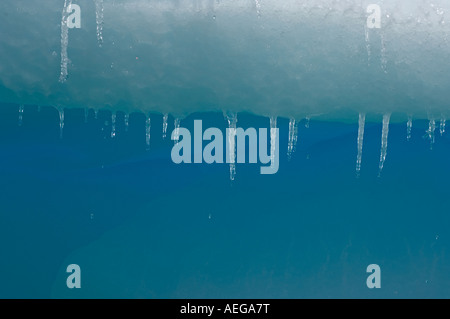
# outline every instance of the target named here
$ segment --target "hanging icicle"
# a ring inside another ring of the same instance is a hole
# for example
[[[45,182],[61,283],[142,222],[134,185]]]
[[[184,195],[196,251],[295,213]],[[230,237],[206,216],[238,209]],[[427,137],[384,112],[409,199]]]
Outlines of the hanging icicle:
[[[111,121],[111,138],[114,138],[116,135],[116,113],[114,112],[112,112]]]
[[[430,150],[432,150],[435,142],[435,136],[436,124],[434,119],[430,119],[429,122],[429,126],[427,131],[426,132],[426,138],[427,136],[430,142]]]
[[[19,109],[18,124],[20,126],[22,126],[23,122],[23,121],[24,105],[19,105]]]
[[[445,132],[446,126],[446,120],[443,116],[440,121],[440,134],[442,137]]]
[[[294,118],[291,118],[289,122],[289,130],[288,147],[287,156],[288,160],[291,160],[292,156],[292,155],[295,151],[298,137],[298,124]]]
[[[389,125],[391,113],[387,113],[383,115],[382,133],[381,144],[381,150],[379,166],[379,176],[380,178],[383,169],[386,158],[387,152],[388,143]]]
[[[62,107],[58,107],[57,109],[59,113],[59,119],[60,135],[60,139],[64,138],[63,137],[64,121],[64,108]]]
[[[179,118],[175,118],[174,123],[174,129],[173,136],[174,144],[176,144],[179,142],[180,132],[179,134],[180,128],[180,120]]]
[[[127,113],[124,114],[124,119],[125,131],[128,132],[129,126],[129,114]]]
[[[151,121],[150,116],[147,116],[145,124],[146,140],[146,149],[149,150],[150,148],[150,139]]]
[[[410,115],[408,116],[407,125],[407,141],[410,141],[412,134],[413,119],[412,115]]]
[[[357,177],[359,177],[362,163],[363,140],[364,139],[365,119],[365,113],[360,113],[359,116],[359,124],[357,142],[357,152],[356,171]]]
[[[165,139],[167,134],[168,122],[168,114],[164,114],[163,117],[163,129],[162,138]]]
[[[305,128],[309,128],[310,126],[310,117],[306,117],[305,120],[306,120],[305,124]]]

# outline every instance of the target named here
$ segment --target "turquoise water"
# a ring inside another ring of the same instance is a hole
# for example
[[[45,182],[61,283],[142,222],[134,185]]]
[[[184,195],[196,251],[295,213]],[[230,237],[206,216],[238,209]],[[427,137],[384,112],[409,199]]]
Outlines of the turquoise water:
[[[366,122],[361,174],[357,179],[355,171],[358,125],[311,120],[307,129],[304,121],[299,122],[297,147],[289,162],[287,158],[288,119],[278,118],[277,124],[280,130],[280,169],[276,175],[259,175],[259,164],[237,164],[235,181],[230,181],[228,164],[174,164],[171,160],[173,118],[169,117],[168,138],[162,139],[162,115],[151,115],[150,149],[146,150],[144,115],[131,113],[129,128],[126,133],[122,113],[117,113],[116,136],[111,138],[111,112],[100,111],[96,120],[92,109],[85,124],[83,109],[66,110],[63,136],[60,140],[58,111],[50,107],[25,106],[22,126],[18,126],[18,105],[2,104],[0,108],[0,298],[99,298],[348,298],[449,298],[449,292],[449,176],[450,142],[448,132],[441,136],[437,130],[432,151],[425,133],[429,121],[414,120],[411,139],[407,142],[405,122],[390,124],[386,162],[382,174],[378,177],[382,121]],[[204,127],[217,127],[225,131],[227,124],[221,113],[196,113],[182,120],[180,125],[192,130],[195,119],[202,119]],[[81,269],[81,289],[67,289],[66,266],[77,263]],[[269,127],[269,119],[239,112],[238,125],[242,127]],[[381,289],[368,289],[366,268],[370,263],[381,266]]]

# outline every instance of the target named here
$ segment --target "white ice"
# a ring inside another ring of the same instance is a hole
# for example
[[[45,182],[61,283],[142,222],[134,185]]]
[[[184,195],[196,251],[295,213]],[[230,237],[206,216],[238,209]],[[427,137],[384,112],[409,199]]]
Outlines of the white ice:
[[[365,114],[360,112],[359,117],[358,137],[357,140],[357,155],[356,170],[357,176],[359,176],[361,169],[362,160],[363,142],[364,137],[365,121]]]

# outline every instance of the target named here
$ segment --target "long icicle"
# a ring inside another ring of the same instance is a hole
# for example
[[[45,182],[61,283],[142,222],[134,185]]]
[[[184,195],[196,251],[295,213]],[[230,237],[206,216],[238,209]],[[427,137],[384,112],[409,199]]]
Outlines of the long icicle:
[[[358,129],[357,146],[357,152],[356,171],[357,177],[359,177],[361,168],[362,161],[363,141],[364,137],[365,121],[365,113],[360,113],[359,116],[359,125]]]
[[[380,178],[383,169],[386,158],[387,152],[388,143],[389,125],[391,113],[387,113],[383,115],[382,133],[381,144],[381,150],[379,166],[379,175],[378,175]]]
[[[291,160],[292,156],[292,155],[295,151],[298,138],[298,125],[297,121],[293,118],[291,118],[289,122],[289,136],[288,145],[287,156],[288,160]]]
[[[411,139],[412,133],[413,119],[412,115],[408,115],[407,126],[407,141],[410,141]]]
[[[175,118],[174,123],[174,129],[173,136],[174,144],[177,144],[179,141],[180,132],[179,134],[180,127],[180,120],[179,118]]]
[[[163,117],[163,131],[162,138],[165,139],[167,134],[168,122],[168,114],[164,114]]]
[[[440,134],[442,137],[445,132],[446,126],[446,120],[443,116],[440,121]]]
[[[429,122],[429,126],[427,131],[426,132],[427,136],[430,141],[430,150],[432,150],[435,142],[435,136],[436,124],[434,119],[430,119]]]

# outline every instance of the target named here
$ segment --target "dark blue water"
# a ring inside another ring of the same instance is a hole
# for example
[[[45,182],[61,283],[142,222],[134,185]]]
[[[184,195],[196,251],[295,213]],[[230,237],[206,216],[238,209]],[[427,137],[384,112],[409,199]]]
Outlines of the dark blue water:
[[[291,160],[287,161],[288,119],[279,118],[280,138],[280,169],[276,175],[259,175],[260,164],[238,164],[236,179],[230,182],[228,164],[174,164],[171,160],[173,118],[169,117],[168,139],[162,140],[162,115],[151,115],[151,148],[146,152],[144,114],[131,114],[129,130],[125,132],[122,113],[117,114],[117,136],[111,139],[111,112],[100,111],[96,120],[91,110],[86,124],[83,110],[66,110],[63,138],[59,139],[59,119],[57,110],[50,107],[25,106],[22,126],[18,127],[18,105],[2,104],[0,108],[0,298],[201,298],[382,298],[450,298],[450,254],[449,178],[450,140],[448,134],[436,135],[436,142],[431,152],[429,140],[423,137],[428,126],[427,121],[414,121],[411,141],[406,141],[406,123],[391,124],[387,158],[382,175],[378,178],[378,163],[380,155],[381,123],[366,123],[361,177],[355,177],[357,125],[311,121],[309,129],[300,122],[297,148]],[[204,128],[215,126],[224,130],[227,124],[221,113],[192,114],[180,123],[192,131],[194,119],[202,119]],[[381,268],[381,289],[369,289],[366,285],[366,266],[377,263]],[[246,114],[238,114],[238,127],[269,127],[269,119]],[[68,289],[66,267],[74,263],[81,267],[81,289]]]

